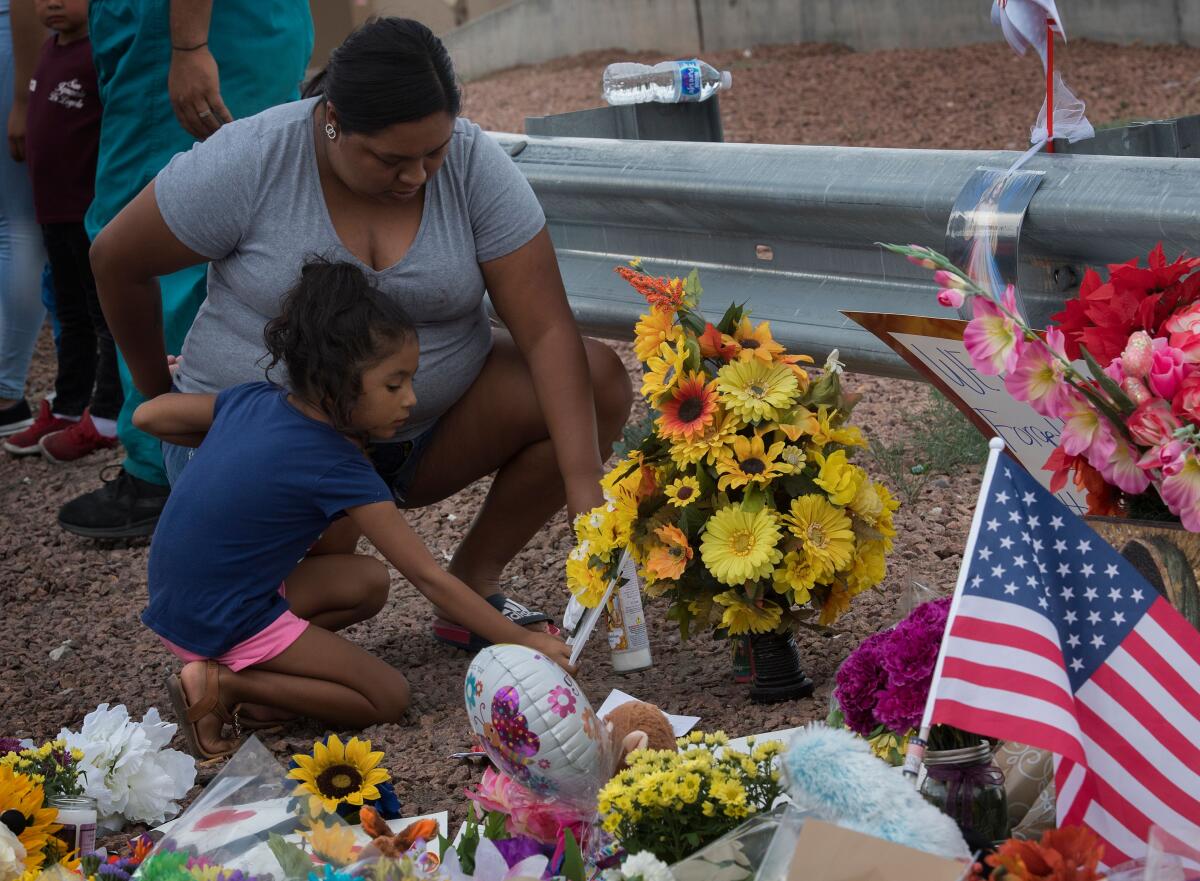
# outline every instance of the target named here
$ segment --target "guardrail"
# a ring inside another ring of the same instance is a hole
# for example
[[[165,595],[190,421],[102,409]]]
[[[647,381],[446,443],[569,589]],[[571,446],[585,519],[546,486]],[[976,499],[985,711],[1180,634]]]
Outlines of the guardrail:
[[[915,374],[883,344],[841,315],[839,309],[939,315],[929,274],[874,246],[881,241],[942,246],[951,209],[966,180],[980,167],[1008,168],[1017,153],[630,141],[495,134],[533,186],[545,210],[574,313],[585,333],[628,339],[643,303],[611,270],[636,255],[656,274],[680,274],[699,267],[710,313],[714,320],[732,300],[748,302],[756,320],[769,320],[776,338],[819,359],[836,347],[852,370],[909,378]],[[1077,286],[1084,266],[1124,262],[1162,242],[1170,257],[1181,251],[1200,255],[1200,162],[1190,159],[1039,155],[1023,166],[1046,174],[1028,209],[1020,239],[1018,280],[1031,321],[1043,324]]]

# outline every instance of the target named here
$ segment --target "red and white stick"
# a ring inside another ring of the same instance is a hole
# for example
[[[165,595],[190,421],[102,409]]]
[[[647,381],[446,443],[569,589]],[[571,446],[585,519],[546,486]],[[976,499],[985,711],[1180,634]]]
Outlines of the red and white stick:
[[[1055,23],[1054,19],[1047,18],[1046,91],[1047,113],[1047,137],[1046,152],[1054,153],[1054,31]]]

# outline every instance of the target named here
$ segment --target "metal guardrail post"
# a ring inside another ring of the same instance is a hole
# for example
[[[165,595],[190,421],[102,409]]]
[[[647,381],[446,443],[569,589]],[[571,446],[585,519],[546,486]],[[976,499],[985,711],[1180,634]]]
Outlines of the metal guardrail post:
[[[714,320],[731,300],[749,303],[757,320],[770,319],[774,334],[792,348],[820,358],[836,346],[853,370],[913,378],[913,372],[881,342],[840,315],[839,309],[941,315],[928,274],[875,246],[880,241],[941,245],[955,198],[979,166],[1009,168],[1017,154],[999,151],[945,151],[625,141],[495,134],[517,162],[544,206],[575,315],[587,333],[628,339],[643,303],[611,270],[636,255],[655,273],[680,274],[699,267]],[[1187,159],[1040,155],[1024,166],[1046,176],[1030,202],[1021,233],[1017,277],[1031,321],[1042,325],[1079,283],[1078,267],[1124,261],[1149,251],[1160,240],[1170,256],[1185,251],[1200,255],[1200,163]]]

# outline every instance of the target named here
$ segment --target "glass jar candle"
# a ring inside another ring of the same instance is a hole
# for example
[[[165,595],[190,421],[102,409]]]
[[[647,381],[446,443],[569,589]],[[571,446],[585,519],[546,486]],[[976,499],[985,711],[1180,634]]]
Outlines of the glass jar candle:
[[[65,845],[67,852],[76,851],[78,857],[96,850],[97,809],[95,799],[83,797],[63,797],[52,799],[48,805],[58,810],[55,822],[63,826],[56,835]]]
[[[973,832],[984,840],[998,842],[1007,839],[1010,833],[1003,772],[993,763],[991,746],[985,741],[976,746],[951,750],[927,750],[924,755],[925,777],[920,786],[921,794],[957,822],[964,833]]]

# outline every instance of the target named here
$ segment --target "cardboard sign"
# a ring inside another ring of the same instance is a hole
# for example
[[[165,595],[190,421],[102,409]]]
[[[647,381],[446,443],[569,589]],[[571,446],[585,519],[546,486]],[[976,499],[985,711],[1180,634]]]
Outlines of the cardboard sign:
[[[963,320],[847,311],[845,315],[875,334],[940,391],[987,437],[1000,436],[1016,459],[1048,490],[1052,474],[1042,468],[1058,443],[1063,425],[1061,421],[1040,415],[1027,404],[1012,397],[1005,388],[1002,377],[985,375],[974,369],[962,339],[967,322]],[[1069,481],[1055,496],[1073,512],[1082,515],[1088,510],[1084,494]]]
[[[806,819],[801,830],[787,876],[788,881],[959,881],[970,869],[970,864],[936,856],[814,819]]]

